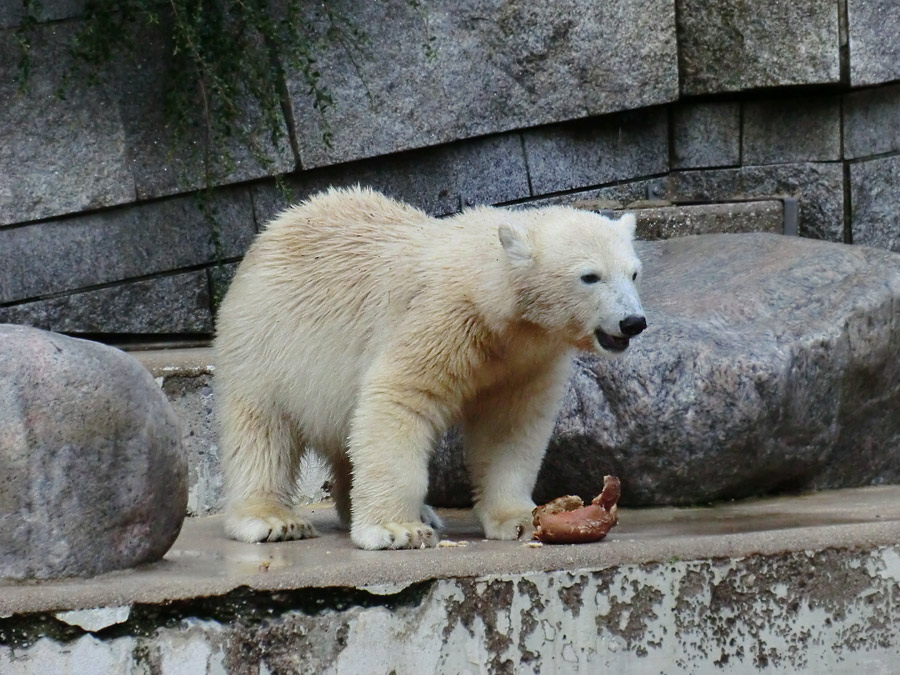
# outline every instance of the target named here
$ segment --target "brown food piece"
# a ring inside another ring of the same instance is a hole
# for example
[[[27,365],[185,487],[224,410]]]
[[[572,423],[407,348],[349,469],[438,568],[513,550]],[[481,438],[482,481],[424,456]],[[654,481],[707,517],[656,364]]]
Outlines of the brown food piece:
[[[603,490],[592,502],[590,506],[584,506],[580,497],[568,495],[556,499],[542,506],[536,507],[533,512],[534,537],[542,542],[560,544],[593,542],[602,540],[606,535],[618,522],[617,505],[621,490],[619,478],[613,476],[605,476]]]

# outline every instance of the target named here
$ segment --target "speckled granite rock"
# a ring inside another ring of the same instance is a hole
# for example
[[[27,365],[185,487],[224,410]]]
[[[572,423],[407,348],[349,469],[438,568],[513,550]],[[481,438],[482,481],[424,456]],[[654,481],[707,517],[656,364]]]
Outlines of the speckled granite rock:
[[[623,480],[623,505],[691,504],[787,489],[823,488],[900,482],[900,256],[887,251],[767,234],[705,235],[638,244],[646,272],[642,296],[650,325],[622,359],[579,358],[534,495],[539,502],[567,493],[590,497],[599,492],[604,474],[613,473]],[[452,437],[433,461],[432,503],[461,504],[468,490]]]
[[[286,83],[292,106],[302,167],[312,168],[515,129],[662,104],[678,98],[678,58],[676,40],[675,3],[670,0],[623,0],[613,3],[578,0],[544,3],[515,0],[501,3],[472,0],[450,3],[379,2],[353,3],[342,0],[325,7],[316,3],[305,3],[311,43],[315,44],[320,86],[326,88],[336,104],[319,111],[308,82],[301,72],[288,66]],[[352,17],[352,24],[366,38],[334,39],[341,34],[330,15]]]
[[[151,375],[131,356],[107,346],[26,327],[0,324],[0,578],[26,579],[92,575],[160,559],[175,540],[184,518],[187,496],[187,469],[175,413]]]

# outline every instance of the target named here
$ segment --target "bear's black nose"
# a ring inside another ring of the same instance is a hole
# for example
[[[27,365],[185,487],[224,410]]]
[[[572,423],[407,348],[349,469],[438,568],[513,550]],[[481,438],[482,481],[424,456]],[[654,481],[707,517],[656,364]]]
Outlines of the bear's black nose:
[[[620,321],[620,329],[623,334],[629,337],[635,336],[641,333],[648,326],[644,316],[631,315]]]

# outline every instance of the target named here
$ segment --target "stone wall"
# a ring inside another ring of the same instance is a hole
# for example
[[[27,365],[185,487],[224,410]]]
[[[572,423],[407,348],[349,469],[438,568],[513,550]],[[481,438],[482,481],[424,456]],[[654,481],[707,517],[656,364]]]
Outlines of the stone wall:
[[[329,0],[368,37],[357,45],[328,39],[329,26],[317,3],[308,3],[310,34],[320,40],[321,82],[336,102],[323,114],[315,110],[301,76],[287,69],[284,111],[289,141],[260,139],[275,170],[286,172],[297,199],[329,185],[364,182],[441,216],[479,203],[514,204],[536,201],[591,201],[620,207],[649,199],[677,203],[728,202],[790,197],[800,201],[800,235],[900,250],[900,2],[894,0],[625,0],[615,3],[569,0],[540,7],[525,0],[361,3]],[[133,58],[123,58],[101,72],[99,85],[74,87],[63,100],[56,93],[71,65],[66,46],[81,24],[82,0],[68,0],[48,8],[33,36],[33,62],[28,89],[17,86],[19,3],[0,5],[0,214],[0,319],[71,333],[120,336],[208,338],[213,328],[214,303],[255,233],[285,202],[271,177],[240,147],[210,201],[212,219],[199,206],[203,171],[194,151],[203,133],[174,149],[160,109],[166,53],[161,32],[145,31]],[[246,111],[247,126],[254,127],[254,110]]]

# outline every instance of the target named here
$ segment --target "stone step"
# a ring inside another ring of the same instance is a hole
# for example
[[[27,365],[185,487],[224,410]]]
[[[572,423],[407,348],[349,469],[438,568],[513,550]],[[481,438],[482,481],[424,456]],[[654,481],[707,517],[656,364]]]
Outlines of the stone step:
[[[195,674],[304,672],[327,673],[538,673],[619,672],[632,674],[750,672],[895,672],[900,631],[900,487],[885,486],[730,503],[708,508],[620,509],[620,523],[602,543],[557,546],[483,540],[470,510],[444,510],[448,546],[426,550],[371,552],[354,549],[329,503],[304,507],[322,535],[313,540],[272,544],[243,544],[223,538],[220,516],[187,519],[178,540],[161,562],[90,579],[0,585],[0,674],[17,675],[40,673]]]

